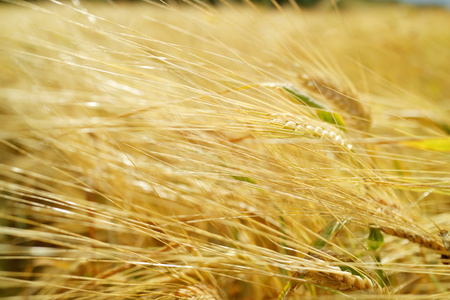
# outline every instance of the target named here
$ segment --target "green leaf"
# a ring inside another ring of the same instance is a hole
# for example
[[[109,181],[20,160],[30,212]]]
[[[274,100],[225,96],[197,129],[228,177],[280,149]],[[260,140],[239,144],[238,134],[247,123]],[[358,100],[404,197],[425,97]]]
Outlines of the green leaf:
[[[339,114],[331,112],[328,107],[324,105],[315,99],[307,95],[294,87],[283,86],[282,89],[288,93],[295,101],[310,107],[317,109],[317,115],[320,119],[324,121],[338,126],[341,130],[345,131],[345,124],[343,118]]]
[[[384,238],[382,233],[380,229],[376,228],[369,227],[370,231],[369,236],[367,242],[367,246],[369,250],[373,251],[377,251],[383,246],[384,242]],[[385,287],[386,285],[389,281],[389,279],[384,271],[382,267],[381,260],[381,258],[378,252],[376,252],[373,257],[376,262],[376,263],[379,268],[375,270],[378,280],[377,280],[381,287]]]
[[[338,125],[339,128],[345,132],[345,125],[344,121],[340,115],[336,113],[329,112],[329,111],[318,110],[317,113],[320,119],[326,122],[330,123],[334,125]]]
[[[346,220],[342,221],[336,220],[332,220],[334,221],[329,222],[322,232],[320,233],[320,237],[317,238],[313,244],[313,247],[317,249],[321,249],[326,245],[328,241],[332,239],[333,235],[340,231],[343,227],[348,221]]]
[[[376,251],[382,247],[384,243],[384,238],[382,233],[379,229],[370,227],[370,231],[369,236],[367,242],[368,249],[372,251]]]
[[[254,182],[251,178],[242,176],[237,176],[231,175],[233,178],[241,181],[248,182],[254,184],[255,184],[255,180]]]
[[[450,134],[450,126],[444,123],[438,123],[441,128],[448,134]]]
[[[313,98],[305,94],[299,90],[293,87],[289,87],[283,86],[282,89],[289,93],[293,98],[295,100],[310,107],[316,108],[318,109],[327,110],[328,108]]]
[[[450,152],[450,138],[432,138],[430,139],[424,139],[420,140],[403,142],[403,144],[405,144],[411,147],[428,150],[446,152]]]
[[[277,299],[278,300],[284,300],[285,298],[288,294],[296,285],[296,283],[290,280],[291,281],[288,281],[279,295]]]

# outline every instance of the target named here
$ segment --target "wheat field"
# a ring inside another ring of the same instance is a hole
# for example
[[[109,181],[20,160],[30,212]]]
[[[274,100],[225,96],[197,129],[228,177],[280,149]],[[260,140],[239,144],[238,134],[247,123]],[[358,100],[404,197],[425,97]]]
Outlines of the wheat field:
[[[216,299],[448,299],[450,295],[450,237],[450,118],[450,12],[440,9],[354,3],[340,7],[332,0],[306,11],[293,3],[269,8],[246,2],[239,4],[224,1],[214,7],[203,2],[40,2],[9,1],[0,5],[0,299]]]

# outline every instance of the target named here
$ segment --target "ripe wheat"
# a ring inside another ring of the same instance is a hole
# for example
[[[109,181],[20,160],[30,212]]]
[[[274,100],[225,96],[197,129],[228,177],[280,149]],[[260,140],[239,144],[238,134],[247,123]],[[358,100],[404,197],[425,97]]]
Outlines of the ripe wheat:
[[[108,299],[320,299],[344,297],[362,299],[446,299],[450,285],[448,230],[450,185],[448,102],[449,39],[448,12],[437,10],[421,11],[401,6],[348,7],[338,11],[330,1],[311,11],[301,9],[294,3],[269,10],[249,2],[239,4],[223,1],[216,7],[203,2],[172,3],[143,1],[139,3],[33,2],[12,0],[0,9],[0,200],[0,300]]]

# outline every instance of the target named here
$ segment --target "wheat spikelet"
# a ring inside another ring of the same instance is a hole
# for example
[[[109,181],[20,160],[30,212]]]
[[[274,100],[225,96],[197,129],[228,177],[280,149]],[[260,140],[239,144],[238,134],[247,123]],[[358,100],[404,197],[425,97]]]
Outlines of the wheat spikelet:
[[[375,228],[378,228],[387,234],[407,239],[412,242],[434,250],[443,251],[443,252],[447,251],[445,247],[438,243],[437,241],[430,237],[409,232],[402,229],[383,226],[382,226],[381,226]]]
[[[338,267],[329,265],[329,258],[332,257],[334,262],[338,261],[341,262],[348,262],[352,260],[347,257],[337,254],[330,250],[321,250],[317,253],[311,254],[308,255],[317,263],[318,266],[322,266],[330,270],[325,271],[321,270],[307,270],[301,271],[296,275],[303,275],[306,279],[311,281],[316,284],[323,285],[333,289],[342,290],[372,290],[375,288],[380,289],[380,287],[377,283],[373,283],[371,280],[364,276],[353,275],[350,271],[343,271]]]
[[[375,288],[379,289],[379,286],[375,284],[369,279],[367,277],[361,278],[360,276],[354,275],[349,272],[345,271],[341,271],[338,267],[330,267],[328,271],[306,271],[298,274],[304,276],[307,281],[311,283],[337,290],[345,291],[364,290],[372,290]]]
[[[352,145],[347,142],[344,138],[342,132],[338,132],[335,128],[322,122],[320,123],[309,118],[305,116],[296,116],[288,114],[271,114],[270,117],[273,118],[270,122],[270,124],[278,125],[282,128],[293,130],[301,134],[308,135],[314,137],[319,137],[327,140],[336,145],[341,146],[350,150],[352,149]]]
[[[320,269],[305,269],[293,272],[293,277],[301,279],[300,283],[308,283],[328,288],[333,290],[344,291],[366,291],[372,293],[381,293],[383,291],[379,285],[368,278],[364,276],[353,275],[350,271],[343,271],[338,267],[329,265],[327,261],[320,259],[314,257],[317,255],[309,255],[315,263],[315,266],[320,267]],[[296,284],[286,286],[283,292],[279,295],[278,299],[285,299],[285,297],[299,290],[300,285]],[[328,250],[323,250],[319,252],[330,254],[332,256],[337,258],[338,256]]]

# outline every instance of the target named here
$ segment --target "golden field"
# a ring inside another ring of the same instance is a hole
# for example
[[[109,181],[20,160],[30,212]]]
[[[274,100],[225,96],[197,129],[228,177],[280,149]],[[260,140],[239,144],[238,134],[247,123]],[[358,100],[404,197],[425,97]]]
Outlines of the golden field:
[[[450,217],[450,90],[450,12],[436,8],[418,8],[396,5],[363,5],[358,2],[339,8],[331,2],[306,11],[291,4],[274,8],[224,2],[215,7],[197,1],[182,5],[157,3],[14,2],[0,6],[0,175],[0,299],[429,299],[450,298],[450,269],[448,264]]]

